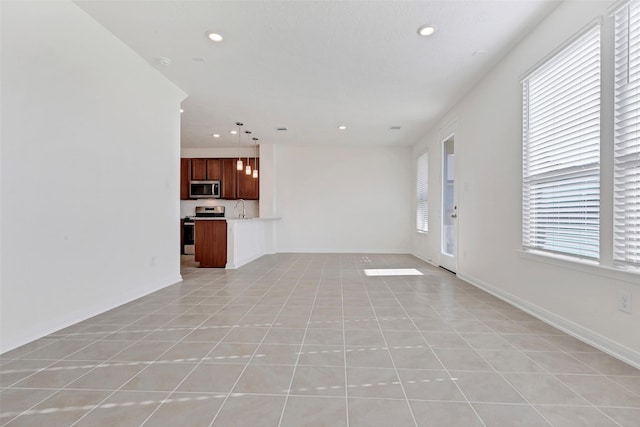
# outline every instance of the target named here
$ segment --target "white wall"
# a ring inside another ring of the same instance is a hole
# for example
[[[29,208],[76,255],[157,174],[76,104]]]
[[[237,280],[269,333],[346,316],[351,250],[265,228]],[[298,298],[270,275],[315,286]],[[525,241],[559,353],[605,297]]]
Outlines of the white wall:
[[[410,149],[388,147],[290,146],[274,146],[274,169],[278,172],[273,178],[275,185],[273,196],[276,201],[273,215],[282,219],[275,222],[276,252],[353,252],[406,253],[410,250],[411,209],[413,205],[411,186]]]
[[[8,2],[2,1],[2,100],[1,275],[1,350],[5,351],[180,280],[178,251],[179,243],[179,132],[179,106],[184,94],[132,51],[75,5],[69,1],[31,2]]]
[[[603,40],[603,80],[611,74],[611,21],[607,10],[612,2],[588,2],[565,2],[525,39],[490,73],[469,93],[440,122],[414,149],[414,160],[427,149],[430,154],[430,234],[413,236],[413,252],[418,256],[438,262],[439,251],[441,139],[446,135],[445,129],[453,121],[457,121],[456,144],[456,184],[459,210],[458,225],[458,275],[507,299],[626,360],[640,366],[640,306],[631,316],[616,309],[619,289],[631,292],[634,301],[640,301],[640,275],[608,275],[604,269],[583,269],[573,264],[551,264],[522,256],[518,251],[521,247],[521,79],[538,62],[598,17],[604,17]],[[603,145],[607,151],[611,123],[604,121]],[[603,105],[611,100],[611,85],[604,84]],[[610,216],[606,213],[602,232],[606,235]],[[603,193],[603,205],[606,212],[611,204]],[[603,188],[611,183],[604,169]]]

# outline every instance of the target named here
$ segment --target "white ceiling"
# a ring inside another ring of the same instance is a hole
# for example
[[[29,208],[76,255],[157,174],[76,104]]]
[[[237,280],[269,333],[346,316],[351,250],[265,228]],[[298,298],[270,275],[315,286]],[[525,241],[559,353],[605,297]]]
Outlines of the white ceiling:
[[[214,147],[237,146],[238,138],[228,133],[241,120],[260,142],[294,144],[343,144],[412,145],[494,64],[533,26],[558,5],[557,0],[391,1],[294,1],[242,1],[190,0],[168,1],[77,0],[77,4],[149,62],[190,96],[182,104],[182,147]],[[426,38],[417,35],[417,30],[423,23],[437,26],[436,35]],[[205,36],[209,30],[224,35],[224,42],[214,43]],[[164,67],[157,60],[163,56],[172,62]],[[348,130],[338,131],[337,125],[346,125]],[[276,131],[277,127],[287,127],[287,132]],[[390,130],[390,126],[401,126],[401,130]],[[222,134],[215,140],[212,133]],[[243,146],[249,140],[243,135]]]

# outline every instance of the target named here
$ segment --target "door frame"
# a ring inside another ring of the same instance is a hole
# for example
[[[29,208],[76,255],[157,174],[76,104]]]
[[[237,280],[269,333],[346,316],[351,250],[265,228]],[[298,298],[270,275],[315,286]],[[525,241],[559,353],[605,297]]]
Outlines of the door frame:
[[[439,230],[440,238],[438,244],[438,265],[455,274],[458,266],[458,252],[459,230],[457,217],[454,222],[454,245],[452,256],[443,252],[444,238],[444,215],[445,185],[446,177],[444,176],[446,159],[445,154],[445,143],[453,138],[454,148],[454,156],[456,151],[457,133],[458,122],[456,118],[455,120],[441,130],[439,140],[440,166],[439,180],[440,184],[440,225]],[[456,190],[459,173],[458,163],[454,157],[454,191],[453,204],[457,207],[456,214],[459,215],[458,192]]]

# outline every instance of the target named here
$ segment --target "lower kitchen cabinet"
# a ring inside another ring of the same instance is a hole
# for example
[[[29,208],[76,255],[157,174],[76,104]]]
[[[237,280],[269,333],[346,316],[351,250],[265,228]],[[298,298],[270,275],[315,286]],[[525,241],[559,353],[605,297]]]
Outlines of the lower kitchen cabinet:
[[[195,220],[195,260],[199,262],[199,267],[214,268],[225,268],[227,261],[227,224],[226,220]]]

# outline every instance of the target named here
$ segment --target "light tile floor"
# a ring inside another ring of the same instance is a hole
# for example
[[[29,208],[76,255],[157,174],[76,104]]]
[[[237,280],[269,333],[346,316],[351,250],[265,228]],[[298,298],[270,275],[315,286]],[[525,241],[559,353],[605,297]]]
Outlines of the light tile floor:
[[[410,426],[640,426],[640,371],[615,359],[543,323],[521,311],[461,281],[451,274],[406,255],[280,254],[262,258],[238,270],[196,269],[188,257],[182,259],[184,281],[4,354],[0,359],[0,423],[4,426]],[[364,268],[416,268],[424,275],[367,277]]]

